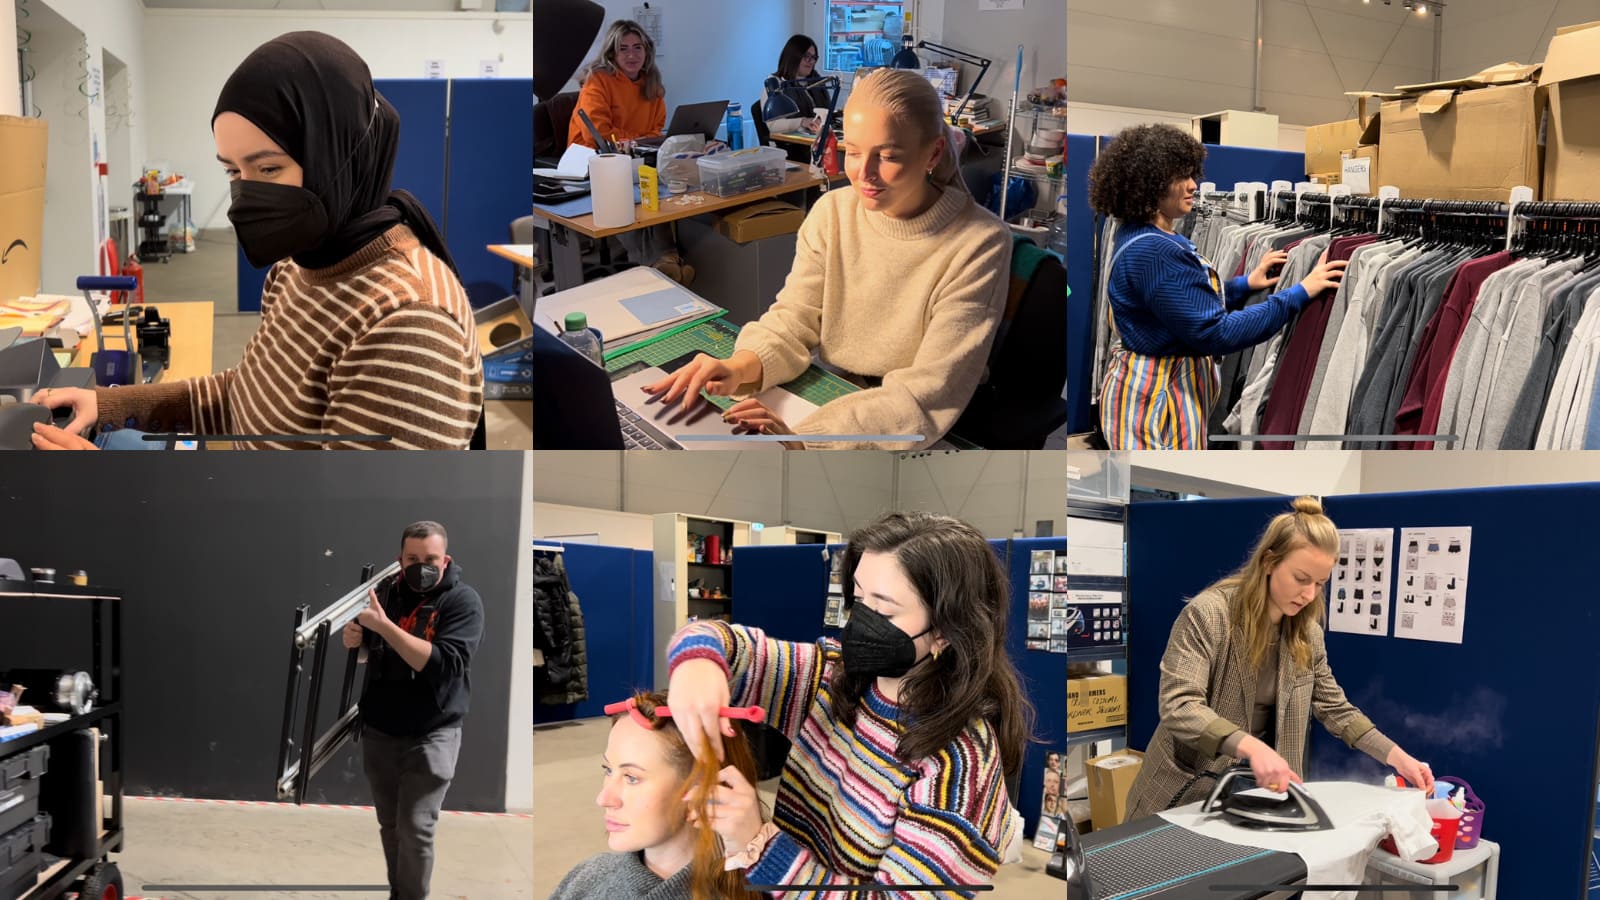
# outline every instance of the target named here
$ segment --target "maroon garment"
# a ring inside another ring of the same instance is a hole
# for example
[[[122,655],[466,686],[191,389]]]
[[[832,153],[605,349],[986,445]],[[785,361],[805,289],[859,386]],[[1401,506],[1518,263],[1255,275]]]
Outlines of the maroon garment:
[[[1512,264],[1512,254],[1502,251],[1463,263],[1458,269],[1443,303],[1425,327],[1405,393],[1395,419],[1395,435],[1432,433],[1438,424],[1450,364],[1483,282],[1493,273]],[[1432,449],[1432,441],[1421,441],[1395,444],[1396,449]]]
[[[1289,341],[1281,354],[1259,429],[1261,434],[1297,434],[1310,386],[1314,378],[1321,347],[1334,304],[1336,289],[1327,289],[1302,308]],[[1336,238],[1329,243],[1327,261],[1348,261],[1356,248],[1378,240],[1377,236],[1365,234]],[[1293,449],[1293,441],[1263,441],[1255,445],[1262,449]]]

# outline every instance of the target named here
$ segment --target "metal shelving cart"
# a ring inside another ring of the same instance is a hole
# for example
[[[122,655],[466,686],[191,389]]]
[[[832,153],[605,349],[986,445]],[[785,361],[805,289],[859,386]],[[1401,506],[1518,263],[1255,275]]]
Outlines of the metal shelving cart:
[[[0,609],[19,603],[86,601],[90,605],[93,654],[88,672],[103,701],[84,713],[0,743],[0,769],[8,769],[7,762],[18,763],[42,746],[50,746],[93,727],[101,731],[97,771],[90,771],[90,796],[94,796],[93,780],[103,781],[105,797],[110,799],[109,816],[101,799],[92,812],[96,820],[93,838],[74,855],[60,856],[45,852],[34,886],[16,895],[19,900],[52,900],[72,889],[84,900],[119,900],[124,895],[121,874],[108,855],[122,850],[124,840],[123,799],[124,786],[122,728],[124,711],[122,693],[122,593],[97,587],[26,582],[0,581]],[[69,817],[53,815],[52,841],[61,842],[57,835],[81,825]],[[0,898],[11,900],[6,888],[0,888]]]

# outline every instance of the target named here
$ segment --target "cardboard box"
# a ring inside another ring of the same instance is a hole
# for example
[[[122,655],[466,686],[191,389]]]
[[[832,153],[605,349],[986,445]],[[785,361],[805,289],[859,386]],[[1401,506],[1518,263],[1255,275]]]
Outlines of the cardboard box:
[[[1068,732],[1086,731],[1126,724],[1126,677],[1119,675],[1097,675],[1086,677],[1068,678],[1067,689]]]
[[[1379,146],[1364,146],[1345,151],[1342,155],[1341,170],[1338,182],[1350,187],[1352,194],[1367,196],[1375,195],[1378,188],[1384,183],[1380,180],[1379,163]]]
[[[1307,175],[1330,172],[1339,168],[1341,156],[1347,149],[1359,145],[1366,127],[1360,118],[1308,127],[1306,131],[1305,170]]]
[[[1448,86],[1432,88],[1414,97],[1383,102],[1379,145],[1386,160],[1384,182],[1396,186],[1403,197],[1492,201],[1507,201],[1512,187],[1524,184],[1539,192],[1541,165],[1538,137],[1539,128],[1538,87],[1530,81],[1472,89]]]
[[[737,243],[743,244],[779,235],[796,233],[805,216],[805,211],[786,202],[769,200],[738,208],[717,217],[715,226],[717,231]]]
[[[1308,174],[1307,179],[1311,184],[1334,185],[1340,183],[1340,173],[1336,171],[1328,172]]]
[[[47,150],[47,124],[41,119],[0,116],[0,189],[0,302],[12,301],[19,297],[36,295],[40,287]]]
[[[1548,96],[1548,112],[1542,197],[1551,200],[1600,201],[1600,22],[1557,29],[1551,41],[1539,83]]]
[[[1143,753],[1132,749],[1124,749],[1111,754],[1090,759],[1086,764],[1091,818],[1096,829],[1106,829],[1122,823],[1126,817],[1128,792],[1142,765]]]
[[[1279,118],[1274,114],[1236,110],[1225,110],[1207,115],[1191,117],[1191,126],[1194,137],[1205,144],[1253,147],[1276,150],[1279,146]]]

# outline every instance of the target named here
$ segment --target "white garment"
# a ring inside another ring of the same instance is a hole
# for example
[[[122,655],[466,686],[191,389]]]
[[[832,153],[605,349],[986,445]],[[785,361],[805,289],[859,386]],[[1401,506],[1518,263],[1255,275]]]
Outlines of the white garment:
[[[1201,835],[1235,844],[1298,854],[1306,864],[1309,884],[1359,884],[1365,881],[1366,862],[1372,851],[1385,836],[1394,836],[1400,857],[1411,862],[1431,857],[1439,848],[1431,836],[1432,820],[1426,810],[1426,799],[1421,791],[1395,789],[1352,782],[1316,782],[1303,785],[1333,822],[1333,829],[1308,832],[1272,832],[1238,827],[1215,813],[1201,814],[1199,802],[1159,813],[1163,819]],[[1355,900],[1357,891],[1305,892],[1302,900]]]

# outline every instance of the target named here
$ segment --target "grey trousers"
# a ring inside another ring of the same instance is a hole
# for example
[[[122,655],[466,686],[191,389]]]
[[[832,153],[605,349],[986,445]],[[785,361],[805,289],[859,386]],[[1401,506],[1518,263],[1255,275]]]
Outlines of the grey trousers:
[[[386,860],[391,900],[426,900],[434,861],[433,837],[444,798],[453,777],[460,747],[461,727],[445,727],[416,738],[391,737],[368,726],[362,731],[363,764],[371,789]]]

